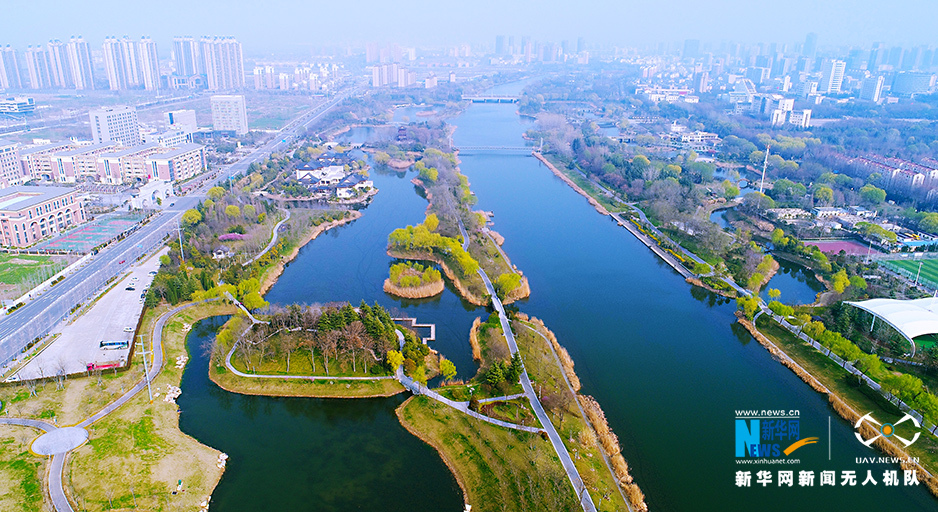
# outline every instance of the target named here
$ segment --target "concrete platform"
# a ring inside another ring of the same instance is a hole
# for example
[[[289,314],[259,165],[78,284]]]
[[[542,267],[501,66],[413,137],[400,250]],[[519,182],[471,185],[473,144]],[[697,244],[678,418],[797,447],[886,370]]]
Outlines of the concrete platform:
[[[159,256],[169,249],[163,249],[148,259],[132,267],[129,273],[115,286],[99,298],[89,310],[69,324],[57,326],[52,332],[59,334],[54,341],[20,369],[15,375],[15,379],[20,381],[51,377],[61,374],[71,375],[86,372],[88,363],[101,363],[114,361],[126,363],[132,345],[136,327],[143,310],[142,292],[152,284],[153,276],[148,273],[159,269]],[[104,349],[100,346],[102,341],[128,341],[128,349]]]
[[[61,453],[65,453],[83,444],[88,438],[88,433],[84,428],[78,427],[66,427],[53,430],[40,436],[32,443],[31,450],[36,453],[42,455],[53,455]]]

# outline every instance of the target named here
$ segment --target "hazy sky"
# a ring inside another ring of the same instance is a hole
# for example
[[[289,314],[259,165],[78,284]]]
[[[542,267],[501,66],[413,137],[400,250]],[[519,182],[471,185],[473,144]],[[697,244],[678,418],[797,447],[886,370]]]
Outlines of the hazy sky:
[[[483,42],[493,44],[495,34],[529,35],[537,39],[557,41],[585,37],[588,43],[630,45],[677,42],[689,37],[706,41],[734,40],[740,42],[801,42],[808,31],[818,32],[820,46],[836,44],[868,44],[876,40],[899,45],[921,44],[938,45],[938,0],[790,0],[769,2],[757,0],[565,0],[481,0],[469,1],[425,0],[348,0],[342,1],[250,0],[161,0],[153,1],[113,0],[2,0],[4,17],[0,34],[0,43],[21,47],[80,34],[97,47],[106,35],[152,36],[167,57],[173,35],[233,35],[242,41],[246,55],[288,48],[389,40],[408,45],[432,45]]]

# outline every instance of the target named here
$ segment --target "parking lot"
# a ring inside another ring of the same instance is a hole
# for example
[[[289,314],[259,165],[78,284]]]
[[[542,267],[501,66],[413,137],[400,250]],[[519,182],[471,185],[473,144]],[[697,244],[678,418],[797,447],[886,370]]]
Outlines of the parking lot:
[[[163,249],[143,262],[133,266],[114,287],[98,298],[97,302],[85,313],[70,323],[58,326],[52,331],[58,334],[55,340],[19,370],[12,379],[27,380],[54,376],[60,374],[72,374],[86,372],[89,364],[106,365],[114,363],[125,364],[132,345],[136,327],[143,309],[142,295],[152,282],[154,276],[160,265],[159,256],[166,253],[168,249]],[[111,342],[112,348],[102,348],[102,342]]]

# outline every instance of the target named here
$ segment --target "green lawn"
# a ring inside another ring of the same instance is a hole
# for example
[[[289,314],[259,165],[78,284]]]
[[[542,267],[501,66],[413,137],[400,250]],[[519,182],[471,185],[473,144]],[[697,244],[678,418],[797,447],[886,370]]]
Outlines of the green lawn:
[[[929,281],[938,284],[938,259],[923,259],[921,260],[891,260],[879,262],[883,265],[893,269],[897,268],[907,271],[914,277],[919,271],[919,265],[921,262],[921,270],[919,278],[920,281]]]
[[[50,256],[18,255],[0,254],[0,283],[16,285],[22,283],[29,277],[39,273],[44,269],[50,276],[62,268],[64,268],[64,264],[54,262]]]

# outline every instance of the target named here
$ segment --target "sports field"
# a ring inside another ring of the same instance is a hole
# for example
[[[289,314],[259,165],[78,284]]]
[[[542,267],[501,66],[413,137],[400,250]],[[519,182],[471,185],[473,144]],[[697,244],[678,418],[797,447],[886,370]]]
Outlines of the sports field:
[[[50,240],[41,243],[32,249],[39,250],[70,251],[77,253],[88,253],[95,247],[112,239],[124,232],[132,228],[144,218],[142,214],[124,214],[110,213],[99,217],[88,223]]]
[[[921,271],[919,277],[919,282],[925,282],[934,286],[938,287],[938,259],[923,259],[919,260],[885,260],[878,262],[890,269],[905,271],[900,273],[909,276],[912,280],[919,272],[919,265],[921,262]]]

